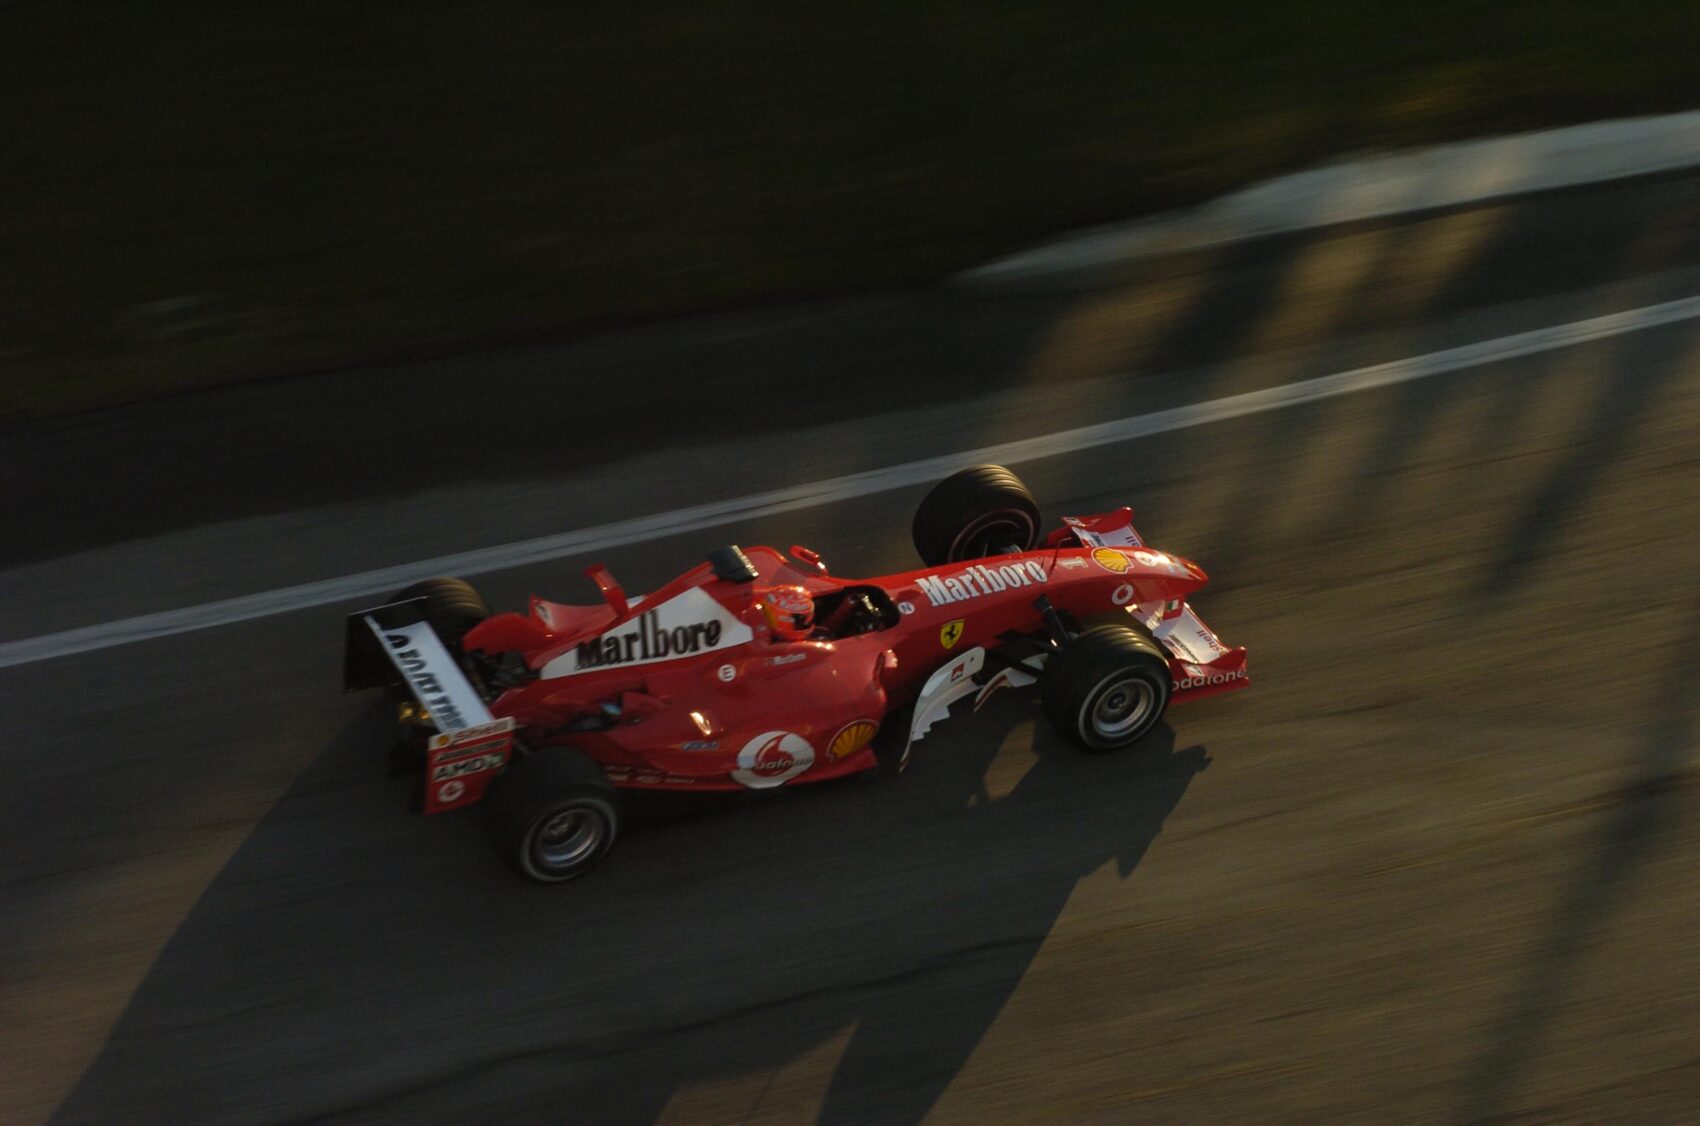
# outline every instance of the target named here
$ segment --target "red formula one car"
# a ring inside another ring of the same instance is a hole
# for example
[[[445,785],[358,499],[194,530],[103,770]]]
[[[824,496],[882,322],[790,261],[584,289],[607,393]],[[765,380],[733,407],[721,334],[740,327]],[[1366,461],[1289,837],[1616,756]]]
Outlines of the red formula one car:
[[[1133,527],[1131,509],[1065,519],[1047,536],[1027,487],[1005,468],[981,465],[950,476],[926,495],[913,520],[914,539],[925,568],[871,579],[838,578],[812,550],[725,547],[657,591],[631,598],[601,565],[587,570],[603,596],[598,605],[564,605],[533,597],[528,614],[490,614],[472,587],[455,579],[429,580],[348,619],[346,687],[389,687],[398,701],[404,744],[424,766],[423,809],[430,814],[482,802],[493,838],[523,876],[549,883],[583,874],[604,858],[620,830],[621,790],[739,791],[818,782],[908,760],[909,749],[956,700],[1037,682],[1048,716],[1063,736],[1088,752],[1112,751],[1136,743],[1157,724],[1170,704],[1247,686],[1246,652],[1223,644],[1186,602],[1207,580],[1196,564],[1145,545]]]

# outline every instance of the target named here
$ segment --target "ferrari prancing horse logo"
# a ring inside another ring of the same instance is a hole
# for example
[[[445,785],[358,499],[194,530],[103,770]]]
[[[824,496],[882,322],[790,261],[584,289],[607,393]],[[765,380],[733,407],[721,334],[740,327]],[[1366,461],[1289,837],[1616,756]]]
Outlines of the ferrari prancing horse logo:
[[[941,628],[939,636],[942,647],[947,650],[953,647],[962,635],[964,628],[964,619],[957,619],[947,623]]]

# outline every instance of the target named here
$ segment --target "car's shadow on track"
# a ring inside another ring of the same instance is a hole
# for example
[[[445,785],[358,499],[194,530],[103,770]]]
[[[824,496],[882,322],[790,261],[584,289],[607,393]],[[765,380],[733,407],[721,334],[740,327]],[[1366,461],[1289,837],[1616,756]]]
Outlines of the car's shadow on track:
[[[1123,877],[1138,864],[1208,756],[1198,746],[1177,750],[1166,726],[1135,753],[1087,757],[1058,744],[1023,701],[1005,700],[927,740],[904,777],[839,783],[741,803],[726,815],[644,816],[600,871],[568,887],[535,888],[508,874],[483,844],[476,816],[422,819],[403,810],[408,782],[381,776],[384,721],[375,708],[354,718],[240,847],[161,953],[97,1059],[59,1110],[62,1121],[252,1119],[653,1121],[664,1114],[694,1121],[764,1113],[850,1122],[919,1120],[957,1075],[1017,988],[1082,877],[1113,863]],[[987,769],[1003,739],[1012,744],[993,775],[995,794],[986,792]],[[811,1076],[773,1079],[808,1056]]]

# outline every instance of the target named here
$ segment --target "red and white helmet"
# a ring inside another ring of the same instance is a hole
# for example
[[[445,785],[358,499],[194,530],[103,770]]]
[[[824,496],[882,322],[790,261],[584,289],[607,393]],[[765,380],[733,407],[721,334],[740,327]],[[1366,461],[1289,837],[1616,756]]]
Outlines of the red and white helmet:
[[[813,628],[814,614],[813,600],[801,585],[778,585],[763,589],[758,595],[758,602],[774,635],[785,640],[798,640],[807,638]]]

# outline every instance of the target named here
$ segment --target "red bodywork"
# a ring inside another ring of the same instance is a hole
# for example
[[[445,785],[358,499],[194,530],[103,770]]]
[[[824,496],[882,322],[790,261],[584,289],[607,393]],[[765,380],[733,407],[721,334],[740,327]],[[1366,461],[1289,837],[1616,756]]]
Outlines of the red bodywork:
[[[1245,651],[1223,646],[1184,603],[1207,579],[1196,564],[1142,545],[1125,510],[1069,520],[1037,550],[862,580],[829,576],[812,551],[792,547],[793,559],[768,546],[746,549],[758,577],[752,582],[729,582],[704,563],[651,594],[631,600],[600,565],[587,572],[605,596],[602,605],[570,606],[533,598],[529,613],[494,615],[465,635],[464,648],[487,658],[518,653],[531,680],[495,694],[488,707],[500,725],[511,719],[525,747],[573,746],[600,762],[617,787],[729,791],[822,781],[874,767],[870,741],[891,710],[914,701],[931,674],[978,646],[992,651],[1050,634],[1036,603],[1042,595],[1064,617],[1081,624],[1112,612],[1129,612],[1154,633],[1169,652],[1175,700],[1192,699],[1246,686]],[[800,584],[816,599],[818,636],[809,640],[777,640],[756,601],[763,587]],[[489,779],[460,777],[445,801],[433,771],[425,805],[432,811],[471,803]],[[878,627],[844,636],[832,635],[834,612],[856,597],[866,629],[869,605],[878,612]]]

